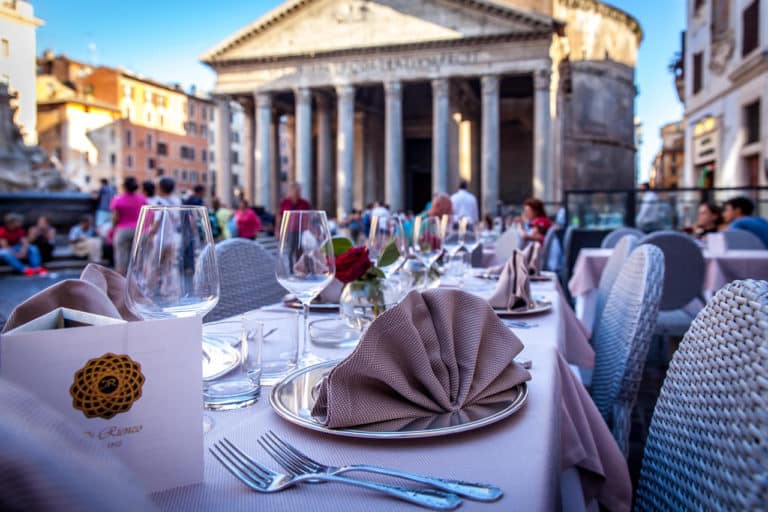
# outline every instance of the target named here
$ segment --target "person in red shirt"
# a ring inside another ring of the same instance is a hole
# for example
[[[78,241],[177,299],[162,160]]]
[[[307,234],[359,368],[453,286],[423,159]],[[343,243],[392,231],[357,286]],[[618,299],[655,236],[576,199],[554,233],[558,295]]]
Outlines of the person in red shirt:
[[[21,215],[14,213],[8,213],[4,218],[4,224],[0,229],[0,260],[4,261],[16,271],[26,275],[47,274],[47,271],[41,267],[41,257],[38,248],[27,240],[26,233],[22,225],[23,219]],[[21,260],[28,260],[29,265],[23,264]]]
[[[552,225],[552,221],[547,217],[543,202],[535,198],[527,198],[523,204],[523,213],[522,218],[528,225],[529,228],[527,232],[520,224],[520,234],[523,241],[536,241],[543,243],[546,234]]]
[[[237,228],[237,236],[241,238],[245,238],[253,240],[261,229],[261,221],[254,211],[250,207],[248,202],[246,199],[242,199],[238,209],[235,213],[235,221]]]
[[[301,197],[301,184],[293,182],[290,186],[288,197],[282,199],[279,205],[279,209],[275,221],[275,235],[279,236],[283,212],[290,210],[312,210],[312,206],[309,201]]]

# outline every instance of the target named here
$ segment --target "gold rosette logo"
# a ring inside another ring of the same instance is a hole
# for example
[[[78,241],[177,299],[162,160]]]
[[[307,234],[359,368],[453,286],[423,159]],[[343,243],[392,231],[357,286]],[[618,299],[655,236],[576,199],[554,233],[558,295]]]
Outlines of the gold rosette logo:
[[[107,353],[99,357],[88,361],[85,366],[75,373],[74,381],[70,389],[70,393],[73,399],[73,407],[83,412],[86,417],[91,418],[100,417],[108,420],[118,414],[128,411],[141,396],[142,388],[145,378],[141,371],[141,365],[126,355],[118,355],[111,353]]]

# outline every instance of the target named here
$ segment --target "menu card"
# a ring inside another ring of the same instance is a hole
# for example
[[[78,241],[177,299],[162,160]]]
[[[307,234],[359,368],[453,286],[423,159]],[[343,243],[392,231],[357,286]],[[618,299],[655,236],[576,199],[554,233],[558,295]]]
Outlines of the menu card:
[[[61,412],[94,444],[115,454],[144,482],[146,490],[150,492],[201,482],[203,475],[203,461],[201,344],[202,328],[200,318],[167,319],[131,322],[60,308],[3,334],[0,344],[0,375],[35,394],[41,400]]]

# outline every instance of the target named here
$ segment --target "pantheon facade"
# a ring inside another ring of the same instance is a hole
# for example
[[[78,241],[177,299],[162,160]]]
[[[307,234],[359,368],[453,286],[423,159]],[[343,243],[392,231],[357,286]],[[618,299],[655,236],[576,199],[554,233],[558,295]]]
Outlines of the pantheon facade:
[[[340,217],[377,199],[397,210],[421,210],[435,192],[452,192],[463,178],[480,199],[482,211],[495,212],[499,204],[517,204],[530,194],[555,203],[564,189],[630,187],[634,182],[634,68],[642,31],[630,15],[595,0],[289,0],[205,53],[200,59],[218,74],[214,94],[221,108],[218,145],[230,147],[228,103],[235,99],[246,110],[244,183],[232,184],[228,151],[217,152],[217,193],[225,198],[236,187],[257,205],[275,209],[288,181],[298,181],[313,204]]]

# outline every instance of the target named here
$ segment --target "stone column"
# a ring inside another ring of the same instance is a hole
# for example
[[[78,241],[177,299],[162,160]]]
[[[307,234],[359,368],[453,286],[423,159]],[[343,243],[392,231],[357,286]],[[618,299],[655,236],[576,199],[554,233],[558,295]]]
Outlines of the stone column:
[[[338,113],[337,130],[337,219],[342,220],[344,216],[352,211],[354,196],[354,132],[355,126],[354,109],[355,91],[354,86],[348,85],[336,87],[337,97],[337,109]]]
[[[534,159],[533,186],[534,196],[546,202],[553,200],[554,196],[553,175],[550,155],[552,150],[551,143],[550,87],[550,72],[547,68],[534,71]]]
[[[316,96],[317,108],[317,131],[318,135],[317,146],[318,155],[317,170],[317,198],[315,202],[317,208],[325,211],[331,214],[331,208],[333,196],[332,183],[332,145],[331,120],[329,106],[329,100],[327,96],[321,94]]]
[[[273,155],[271,126],[272,122],[272,96],[268,93],[256,93],[255,98],[256,107],[255,109],[257,140],[255,153],[256,167],[255,203],[264,207],[269,211],[273,211],[275,206],[272,202],[272,196],[271,192],[273,175]]]
[[[402,95],[402,85],[400,81],[390,81],[384,83],[385,97],[385,200],[390,206],[391,211],[396,212],[404,209],[403,142]]]
[[[252,104],[248,101],[241,102],[243,109],[244,124],[243,135],[243,190],[244,197],[248,199],[252,205],[256,205],[256,177],[255,150],[256,144],[255,121],[255,111]]]
[[[433,148],[432,177],[433,193],[447,193],[449,184],[449,141],[450,119],[450,84],[447,78],[432,80],[433,102],[433,133],[432,142]]]
[[[296,106],[296,155],[295,159],[296,173],[296,180],[301,184],[303,196],[311,201],[314,196],[312,176],[312,101],[311,92],[309,88],[300,88],[295,90]]]
[[[231,207],[237,206],[234,202],[232,183],[231,152],[231,145],[230,108],[228,98],[217,98],[216,103],[217,110],[215,141],[216,146],[215,163],[217,177],[216,180],[218,188],[216,193],[224,205]],[[168,169],[168,174],[172,176],[172,171]]]
[[[496,214],[499,197],[499,149],[500,127],[499,100],[499,76],[483,76],[481,80],[482,110],[481,145],[481,206],[484,213]]]

